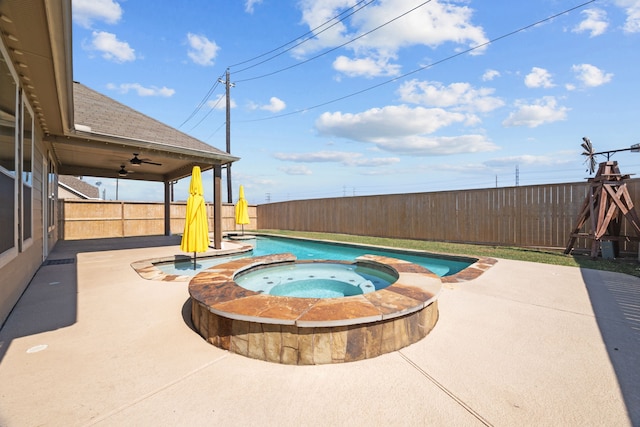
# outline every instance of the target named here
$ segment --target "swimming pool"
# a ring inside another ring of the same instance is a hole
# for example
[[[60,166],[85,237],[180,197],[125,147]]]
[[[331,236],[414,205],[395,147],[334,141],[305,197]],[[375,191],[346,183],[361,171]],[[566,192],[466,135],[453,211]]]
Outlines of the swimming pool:
[[[155,263],[156,267],[166,274],[192,276],[210,267],[222,264],[235,259],[268,255],[279,253],[290,253],[300,260],[309,260],[316,259],[351,261],[362,255],[369,254],[398,258],[421,266],[442,277],[457,274],[478,260],[460,257],[449,257],[424,254],[398,249],[374,247],[334,242],[325,242],[302,239],[270,236],[257,236],[255,240],[245,241],[253,246],[253,250],[246,253],[228,256],[218,257],[198,258],[195,271],[193,267],[193,260],[181,260],[164,263]]]

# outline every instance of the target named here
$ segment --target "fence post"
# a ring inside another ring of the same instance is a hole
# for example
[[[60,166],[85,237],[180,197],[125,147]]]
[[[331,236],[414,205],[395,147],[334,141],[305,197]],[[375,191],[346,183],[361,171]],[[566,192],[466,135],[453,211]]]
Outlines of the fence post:
[[[121,237],[125,237],[125,208],[124,201],[122,201],[120,202],[121,206]]]

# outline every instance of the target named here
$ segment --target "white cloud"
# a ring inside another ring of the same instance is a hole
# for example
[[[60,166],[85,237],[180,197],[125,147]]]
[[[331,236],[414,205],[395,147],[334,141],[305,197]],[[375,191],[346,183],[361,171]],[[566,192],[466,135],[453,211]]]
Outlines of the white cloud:
[[[376,144],[379,148],[391,152],[412,156],[434,156],[493,151],[499,148],[483,135],[471,135],[445,136],[430,137],[419,135],[413,135],[403,138],[380,140]]]
[[[351,59],[344,56],[335,61],[334,67],[350,76],[395,75],[399,72],[399,65],[388,64],[400,49],[413,46],[426,46],[434,48],[446,43],[454,43],[462,49],[483,44],[488,41],[482,28],[472,23],[473,10],[466,6],[459,6],[449,2],[444,3],[434,0],[420,7],[415,0],[402,0],[375,2],[352,16],[351,20],[338,23],[332,20],[333,27],[320,27],[347,8],[353,6],[353,2],[345,0],[320,1],[314,0],[301,0],[300,5],[302,12],[302,20],[311,29],[315,29],[316,37],[293,50],[294,55],[300,58],[321,50],[342,45],[357,36],[376,30],[344,46],[355,53]],[[410,11],[411,12],[386,25],[390,20]],[[480,54],[483,49],[477,49],[473,54]]]
[[[424,81],[412,80],[402,84],[398,91],[402,101],[411,103],[444,108],[451,107],[455,110],[474,112],[487,112],[492,111],[504,105],[504,101],[497,97],[490,96],[496,91],[491,88],[474,88],[468,83],[455,83],[445,86],[439,82],[430,82]]]
[[[640,32],[640,0],[615,0],[615,4],[620,7],[624,9],[627,16],[625,24],[623,28],[625,32],[630,33],[636,33]]]
[[[316,120],[316,127],[321,135],[339,137],[361,142],[372,143],[379,149],[396,153],[421,156],[476,152],[493,150],[498,148],[483,136],[479,135],[465,135],[450,137],[429,137],[425,136],[445,127],[457,123],[466,123],[470,119],[467,115],[436,108],[429,109],[421,107],[412,108],[402,105],[368,110],[362,113],[355,114],[331,113],[324,113]]]
[[[524,126],[532,128],[548,123],[559,121],[566,120],[569,109],[566,107],[558,106],[555,97],[549,96],[537,100],[532,104],[526,104],[520,101],[516,102],[517,111],[511,113],[508,118],[503,121],[503,125],[507,127]]]
[[[525,78],[524,82],[527,87],[532,88],[539,88],[541,87],[546,88],[550,88],[554,86],[551,75],[546,69],[541,68],[537,67],[533,67],[531,71]]]
[[[317,151],[319,152],[301,153],[277,153],[273,156],[279,160],[303,163],[339,163],[346,166],[367,167],[373,167],[386,166],[397,163],[401,160],[397,157],[377,158],[364,158],[363,154],[355,152],[329,151]]]
[[[280,99],[276,97],[271,97],[270,100],[269,104],[258,106],[257,108],[268,111],[274,113],[279,112],[285,109],[286,107],[286,103]]]
[[[159,88],[155,86],[145,87],[138,83],[126,83],[118,85],[109,83],[107,86],[109,90],[116,90],[122,93],[127,93],[131,90],[135,91],[138,95],[144,97],[151,96],[170,97],[174,95],[175,91],[174,89],[170,89],[166,87]]]
[[[207,101],[206,105],[211,108],[213,109],[220,110],[225,110],[226,108],[226,95],[222,94],[219,94],[215,99]],[[232,97],[230,100],[230,108],[236,108],[236,103]]]
[[[118,3],[112,0],[73,0],[72,11],[73,21],[79,25],[89,29],[94,21],[102,21],[111,24],[115,24],[122,18],[122,9]]]
[[[133,61],[136,59],[135,50],[130,47],[128,43],[118,40],[115,34],[102,31],[94,31],[92,34],[93,40],[92,38],[91,49],[93,49],[102,52],[102,55],[105,59],[120,63],[129,61]]]
[[[395,76],[399,74],[400,70],[400,66],[396,64],[388,64],[388,58],[375,59],[372,57],[367,58],[351,59],[342,55],[337,57],[333,64],[334,69],[350,77],[363,76],[369,78],[381,76]]]
[[[412,108],[404,105],[398,106],[389,106],[382,108],[374,108],[358,114],[336,112],[332,113],[327,112],[322,114],[317,120],[315,124],[320,134],[350,139],[365,142],[371,142],[386,138],[394,138],[417,134],[430,134],[443,127],[456,123],[464,122],[467,118],[464,114],[451,112],[438,108],[429,109],[421,107]]]
[[[585,15],[585,19],[572,29],[572,31],[578,33],[589,32],[591,37],[599,36],[605,32],[608,26],[607,15],[605,11],[597,8],[587,9],[581,12],[582,15]]]
[[[206,36],[189,33],[187,35],[189,47],[188,56],[195,64],[206,66],[212,66],[219,50],[219,46],[213,41],[208,40]]]
[[[310,29],[315,29],[316,37],[308,41],[293,49],[294,56],[301,58],[307,54],[321,50],[328,47],[334,47],[342,44],[346,42],[345,33],[347,32],[347,28],[343,22],[337,22],[333,21],[330,26],[321,26],[338,14],[342,8],[351,6],[348,0],[326,1],[304,0],[299,2],[299,6],[302,14],[302,23],[307,24]]]
[[[286,174],[291,175],[312,175],[312,171],[310,169],[303,165],[295,165],[291,166],[279,167],[278,169]]]
[[[450,2],[442,3],[437,0],[433,0],[424,6],[414,10],[391,24],[383,27],[364,39],[358,41],[358,48],[365,47],[390,51],[394,51],[401,47],[416,45],[422,45],[434,48],[444,43],[451,42],[468,46],[473,46],[485,43],[487,39],[481,27],[472,25],[473,10],[468,7],[455,5]],[[418,3],[414,0],[400,0],[392,2],[381,2],[369,7],[355,18],[355,25],[361,33],[385,24],[391,18],[415,8]]]
[[[274,154],[274,157],[280,160],[309,163],[315,163],[336,162],[343,163],[349,159],[354,157],[361,156],[361,153],[351,152],[329,151],[317,151],[319,152],[303,153],[278,153]]]
[[[485,72],[482,76],[482,80],[485,81],[491,81],[500,76],[501,75],[499,71],[491,69],[489,69],[485,71]]]
[[[588,64],[580,64],[578,65],[573,65],[572,69],[576,74],[576,78],[583,83],[584,86],[591,87],[596,87],[602,85],[611,81],[613,74],[611,73],[606,73],[602,70],[592,65]]]
[[[254,6],[261,4],[263,0],[246,0],[245,3],[245,12],[252,14],[254,11]]]
[[[400,159],[396,157],[385,157],[383,158],[366,158],[362,159],[358,158],[352,160],[351,164],[355,166],[362,167],[375,167],[388,166],[400,162]]]
[[[514,165],[537,166],[560,165],[570,163],[565,154],[561,156],[530,155],[526,155],[513,156],[491,159],[482,163],[485,165],[491,167],[510,167]]]

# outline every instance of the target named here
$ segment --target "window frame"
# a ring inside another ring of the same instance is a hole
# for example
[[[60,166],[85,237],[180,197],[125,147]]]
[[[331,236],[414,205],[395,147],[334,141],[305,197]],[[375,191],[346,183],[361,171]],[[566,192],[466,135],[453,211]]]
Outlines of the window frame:
[[[52,233],[56,229],[57,213],[57,209],[56,209],[58,197],[58,181],[57,166],[52,156],[48,156],[46,176],[46,183],[47,193],[45,198],[43,194],[43,199],[46,199],[47,207],[47,214],[46,212],[47,221],[46,228],[48,233]]]
[[[9,71],[9,76],[13,81],[15,89],[14,98],[15,102],[14,109],[14,172],[10,171],[0,166],[0,173],[12,179],[13,179],[14,195],[13,218],[13,246],[0,253],[0,267],[6,265],[17,256],[19,251],[18,212],[18,204],[19,200],[18,196],[19,168],[19,135],[23,132],[19,127],[20,103],[20,86],[18,76],[14,68],[4,44],[0,41],[0,54],[5,62]]]
[[[19,208],[20,216],[18,217],[19,225],[19,244],[21,253],[33,244],[34,237],[33,218],[34,208],[33,204],[34,196],[34,168],[35,164],[34,160],[35,156],[35,126],[34,111],[30,105],[24,93],[22,92],[20,110],[20,132],[19,139],[20,157],[18,158],[20,165],[19,181],[18,186],[20,203]],[[29,162],[31,166],[29,171],[30,179],[25,181],[24,169],[25,163],[25,119],[26,117],[25,110],[29,113],[30,121],[30,157]],[[26,239],[24,235],[25,225],[25,194],[24,187],[29,187],[29,198],[28,205],[30,211],[28,217],[30,234]]]

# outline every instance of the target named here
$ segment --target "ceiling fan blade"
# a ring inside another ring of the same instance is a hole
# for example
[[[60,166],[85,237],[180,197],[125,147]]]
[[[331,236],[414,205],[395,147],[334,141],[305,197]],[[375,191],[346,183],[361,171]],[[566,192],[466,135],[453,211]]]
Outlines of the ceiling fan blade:
[[[154,162],[149,159],[142,159],[138,157],[139,153],[133,153],[134,157],[130,159],[130,163],[135,166],[139,166],[144,163],[144,164],[148,164],[160,166],[163,164],[155,162]]]
[[[141,163],[149,164],[153,165],[162,166],[162,164],[160,163],[150,161],[146,160],[141,160],[140,159]]]

